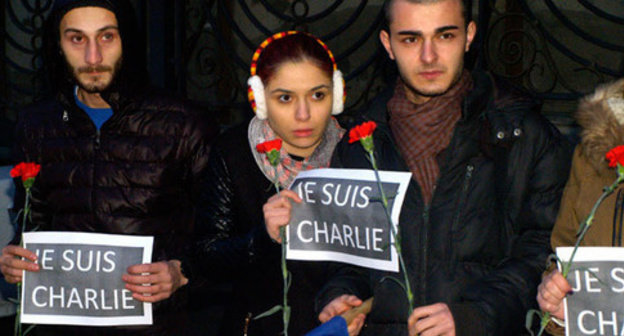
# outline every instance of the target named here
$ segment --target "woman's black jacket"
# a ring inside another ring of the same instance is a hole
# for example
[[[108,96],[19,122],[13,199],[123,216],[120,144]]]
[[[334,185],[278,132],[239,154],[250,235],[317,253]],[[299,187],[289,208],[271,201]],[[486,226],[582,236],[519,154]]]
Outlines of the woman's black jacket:
[[[251,317],[248,327],[248,336],[267,335],[280,335],[283,328],[281,311],[269,317],[253,320],[256,316],[273,307],[282,303],[282,276],[280,262],[281,250],[279,244],[272,242],[265,229],[262,207],[275,192],[273,184],[263,174],[253,158],[247,136],[248,122],[225,132],[216,142],[211,152],[205,185],[201,192],[202,211],[198,222],[201,240],[191,251],[183,266],[191,281],[214,283],[220,282],[231,283],[233,292],[223,320],[220,335],[243,335],[246,318]],[[316,326],[318,321],[314,308],[314,298],[323,283],[319,276],[323,265],[289,260],[288,267],[293,276],[288,298],[292,311],[289,333],[293,335],[302,335]]]

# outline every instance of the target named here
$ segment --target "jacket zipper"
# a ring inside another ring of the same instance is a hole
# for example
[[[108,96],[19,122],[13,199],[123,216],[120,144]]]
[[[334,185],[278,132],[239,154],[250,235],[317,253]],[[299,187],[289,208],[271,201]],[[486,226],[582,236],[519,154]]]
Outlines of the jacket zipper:
[[[101,134],[99,128],[97,131],[96,129],[95,143],[95,147],[94,145],[95,150],[99,150],[100,148],[100,136]]]
[[[430,202],[424,206],[423,215],[423,236],[421,244],[421,253],[422,257],[421,261],[422,269],[420,273],[420,296],[421,304],[426,305],[426,293],[427,287],[426,282],[427,266],[428,262],[427,257],[428,229],[430,218],[430,208],[434,198],[437,185],[437,180],[433,188]],[[463,194],[466,194],[474,168],[474,165],[468,164],[463,187]],[[468,102],[464,99],[463,104],[462,117],[464,112],[468,110]],[[457,126],[456,126],[453,131],[451,142],[452,143],[456,136]],[[393,138],[389,136],[396,150],[397,147]],[[459,218],[459,212],[457,216]],[[448,148],[450,148],[450,144]]]
[[[420,294],[421,304],[426,304],[426,293],[427,287],[426,283],[427,265],[428,228],[430,219],[430,209],[437,187],[437,181],[433,187],[431,199],[429,204],[425,204],[423,212],[423,230],[421,247],[422,263],[422,270],[420,273],[420,281],[421,289]]]
[[[97,220],[95,208],[96,201],[95,196],[96,173],[97,159],[98,152],[100,148],[101,143],[100,136],[101,134],[99,129],[96,129],[96,132],[94,140],[94,147],[92,163],[93,164],[92,171],[92,180],[91,205],[93,221],[95,223]]]
[[[467,192],[470,185],[470,182],[472,178],[474,167],[471,163],[466,166],[466,170],[462,190],[454,218],[453,225],[451,228],[456,227],[459,223],[461,211],[467,199]]]
[[[463,185],[459,196],[459,200],[456,209],[453,222],[450,228],[449,236],[449,248],[448,253],[449,257],[448,262],[448,274],[450,279],[454,279],[455,273],[453,270],[453,266],[456,260],[456,253],[454,248],[453,239],[453,228],[458,228],[461,217],[462,210],[466,202],[467,198],[468,191],[475,167],[471,164],[467,164],[466,169]]]
[[[420,295],[420,300],[422,305],[426,305],[426,284],[427,262],[427,250],[428,232],[430,204],[426,204],[424,208],[423,215],[423,237],[421,245],[422,265],[422,270],[420,273],[420,288],[421,286]]]

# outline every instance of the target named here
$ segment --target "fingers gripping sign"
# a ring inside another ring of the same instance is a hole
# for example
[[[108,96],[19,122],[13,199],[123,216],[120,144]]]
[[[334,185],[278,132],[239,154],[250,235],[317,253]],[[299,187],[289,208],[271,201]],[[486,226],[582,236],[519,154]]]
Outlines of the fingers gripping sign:
[[[37,258],[36,254],[19,246],[10,245],[2,248],[2,256],[0,256],[0,269],[6,281],[13,284],[18,283],[22,281],[22,271],[27,270],[25,271],[37,272],[40,268],[37,262]]]
[[[300,197],[294,192],[290,190],[283,190],[278,194],[274,195],[264,204],[263,209],[265,224],[267,232],[274,241],[281,243],[280,228],[288,224],[291,218],[292,206],[292,202],[301,203],[302,201]]]
[[[157,302],[168,298],[179,288],[187,284],[189,280],[181,273],[180,261],[175,260],[156,262],[156,263],[135,265],[128,267],[127,274],[122,275],[122,279],[126,284],[126,288],[131,291],[134,299],[144,302]]]

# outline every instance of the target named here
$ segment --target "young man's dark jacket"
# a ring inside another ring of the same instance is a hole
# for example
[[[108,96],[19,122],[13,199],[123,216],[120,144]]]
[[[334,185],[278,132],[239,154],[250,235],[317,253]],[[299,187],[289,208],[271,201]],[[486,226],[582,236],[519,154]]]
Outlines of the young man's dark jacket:
[[[451,144],[437,157],[440,173],[430,206],[425,205],[417,182],[413,178],[408,188],[399,220],[403,252],[414,295],[415,307],[442,302],[448,304],[454,318],[457,335],[511,335],[521,333],[527,310],[535,306],[536,289],[550,251],[549,238],[557,213],[561,194],[568,175],[570,148],[559,132],[536,111],[534,103],[485,73],[473,72],[474,88],[463,103],[462,116],[454,129]],[[361,335],[407,335],[408,300],[402,290],[394,281],[382,280],[384,276],[390,275],[402,280],[403,276],[342,265],[319,296],[318,309],[322,309],[330,300],[342,294],[351,293],[363,299],[375,295],[374,305]],[[394,92],[386,91],[376,100],[359,121],[372,120],[379,124],[374,133],[375,154],[381,170],[410,171],[400,153],[388,124],[387,102]],[[335,150],[332,166],[350,168],[371,168],[360,143],[348,144],[346,136]]]
[[[207,164],[210,140],[216,132],[213,126],[205,124],[200,117],[176,100],[150,94],[130,98],[124,105],[114,106],[114,114],[98,131],[89,117],[64,95],[27,108],[21,114],[17,128],[18,160],[41,163],[42,168],[33,188],[32,199],[32,222],[40,231],[76,231],[155,236],[152,261],[170,260],[180,255],[185,246],[192,241],[199,188],[201,175]],[[176,298],[183,290],[155,307],[155,327],[160,328],[159,313],[180,311],[182,302]],[[107,328],[97,328],[101,333]]]
[[[153,262],[176,258],[192,240],[202,175],[207,165],[210,143],[217,133],[217,127],[202,114],[183,101],[148,87],[144,77],[129,78],[141,72],[128,68],[137,64],[131,63],[121,67],[117,80],[101,95],[113,110],[113,114],[98,131],[87,113],[77,106],[74,96],[75,83],[68,80],[70,72],[56,72],[56,76],[63,74],[68,78],[57,78],[56,94],[52,97],[26,108],[20,113],[16,133],[16,160],[42,164],[41,171],[34,184],[32,196],[32,223],[38,230],[75,231],[154,236]],[[154,305],[154,326],[133,328],[132,334],[178,334],[186,314],[184,287],[168,299]],[[39,326],[39,332],[45,334],[123,334],[119,328],[80,328]],[[48,66],[65,67],[64,60],[49,54],[48,61],[58,61]],[[124,48],[124,61],[134,59],[131,53],[144,51]],[[23,200],[23,192],[16,196],[16,201]],[[121,29],[122,42],[126,43],[125,35]],[[88,3],[98,5],[97,0]],[[101,1],[108,6],[111,2]]]

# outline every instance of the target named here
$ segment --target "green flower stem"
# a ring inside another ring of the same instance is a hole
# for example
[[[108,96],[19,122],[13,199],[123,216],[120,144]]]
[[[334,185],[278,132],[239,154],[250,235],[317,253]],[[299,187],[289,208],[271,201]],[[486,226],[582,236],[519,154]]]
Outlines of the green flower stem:
[[[22,329],[21,318],[21,280],[17,285],[17,302],[15,323],[14,330],[14,336],[23,336]],[[30,207],[31,189],[29,186],[25,186],[26,195],[24,207],[22,213],[22,235],[26,231],[26,227],[27,221],[30,216]],[[20,241],[20,245],[23,249],[24,246],[23,237]]]
[[[288,282],[289,276],[286,259],[286,243],[285,226],[280,227],[281,249],[281,265],[283,280],[283,298],[282,311],[283,315],[284,335],[288,336],[288,328],[290,316],[290,308],[288,305],[287,298],[289,286]],[[274,166],[275,174],[275,179],[274,184],[276,192],[279,196],[280,190],[278,179],[277,161]]]
[[[290,307],[288,306],[287,297],[289,287],[288,280],[288,272],[286,260],[286,243],[285,228],[283,225],[280,229],[280,236],[282,241],[281,246],[282,257],[281,260],[281,264],[283,280],[283,305],[282,310],[283,314],[284,334],[286,336],[288,336],[288,328],[290,316]]]
[[[609,195],[613,193],[618,184],[621,182],[619,178],[612,185],[606,188],[598,200],[594,205],[590,213],[585,222],[583,229],[579,232],[578,237],[571,255],[569,261],[563,266],[562,275],[566,278],[572,265],[572,262],[575,255],[580,244],[584,238],[589,228],[593,222],[596,212],[599,206]]]
[[[21,308],[20,303],[18,303],[16,309],[16,315],[14,329],[14,336],[22,335],[21,334],[21,327],[20,318]],[[20,297],[21,285],[19,282],[17,285],[18,296],[18,300],[20,300]]]
[[[598,208],[605,199],[614,192],[618,185],[624,181],[624,176],[618,173],[618,177],[614,183],[604,189],[603,193],[594,205],[588,216],[581,226],[574,248],[568,261],[564,263],[562,270],[562,276],[566,279],[571,267],[577,250],[584,238],[593,221]],[[549,312],[544,312],[540,322],[540,329],[537,336],[541,336],[549,322],[551,315]]]
[[[384,209],[391,231],[393,238],[393,244],[397,252],[400,264],[404,277],[405,287],[404,289],[406,293],[409,304],[409,307],[408,318],[414,309],[413,296],[407,271],[402,254],[402,249],[399,238],[398,227],[396,230],[393,224],[389,210],[388,201],[382,186],[379,172],[374,155],[373,149],[367,150],[368,154],[375,173],[377,183],[382,199]]]

